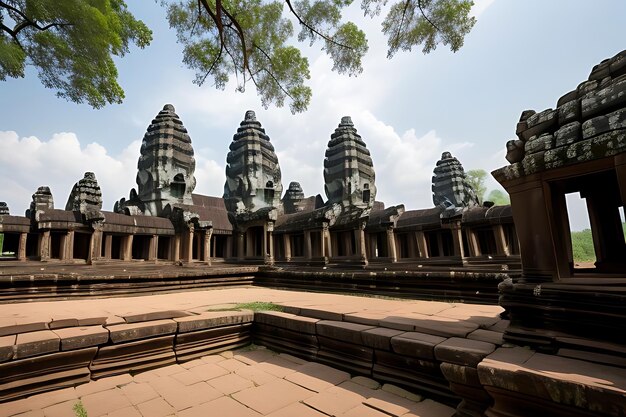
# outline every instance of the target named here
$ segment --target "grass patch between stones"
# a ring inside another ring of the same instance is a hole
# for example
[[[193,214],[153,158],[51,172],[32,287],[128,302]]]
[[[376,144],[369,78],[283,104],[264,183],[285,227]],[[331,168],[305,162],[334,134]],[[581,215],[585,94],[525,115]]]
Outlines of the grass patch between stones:
[[[239,311],[243,310],[262,311],[284,311],[283,306],[275,304],[271,302],[254,301],[254,302],[241,303],[233,305],[232,307],[222,308],[209,309],[206,311]]]

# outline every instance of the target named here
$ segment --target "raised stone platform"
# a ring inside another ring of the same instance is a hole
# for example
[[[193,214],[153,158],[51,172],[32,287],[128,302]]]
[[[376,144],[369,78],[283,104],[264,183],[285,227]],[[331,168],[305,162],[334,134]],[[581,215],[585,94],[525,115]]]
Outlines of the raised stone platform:
[[[121,374],[137,374],[148,369],[187,363],[208,354],[255,342],[273,349],[384,383],[390,383],[455,407],[457,415],[509,416],[526,414],[515,410],[515,403],[525,403],[528,410],[556,410],[562,415],[585,415],[624,416],[626,408],[626,370],[623,364],[608,366],[593,360],[574,359],[563,355],[547,355],[502,344],[502,336],[508,322],[500,318],[502,309],[497,306],[387,299],[273,290],[254,286],[126,298],[76,300],[0,305],[0,361],[0,396],[6,401],[57,388],[77,386],[90,380]],[[234,304],[252,301],[272,302],[283,306],[284,312],[230,312]]]

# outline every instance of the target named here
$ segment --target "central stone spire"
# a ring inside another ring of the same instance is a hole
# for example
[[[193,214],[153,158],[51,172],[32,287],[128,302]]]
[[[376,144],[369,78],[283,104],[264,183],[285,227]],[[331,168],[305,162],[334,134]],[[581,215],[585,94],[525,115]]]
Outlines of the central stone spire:
[[[375,174],[369,150],[354,127],[351,117],[343,116],[338,127],[332,135],[325,154],[324,167],[325,190],[329,204],[338,203],[345,209],[354,208],[371,208],[376,197]]]
[[[254,212],[262,208],[271,207],[279,208],[283,188],[281,181],[281,172],[277,157],[269,137],[256,118],[255,112],[250,110],[245,113],[245,116],[233,138],[227,158],[226,175],[226,181],[224,187],[224,198],[228,211],[236,213]]]

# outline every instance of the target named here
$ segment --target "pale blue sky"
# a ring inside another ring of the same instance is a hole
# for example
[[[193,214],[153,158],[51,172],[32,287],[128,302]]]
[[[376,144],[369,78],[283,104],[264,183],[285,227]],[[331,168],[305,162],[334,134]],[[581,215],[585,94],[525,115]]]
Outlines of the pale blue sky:
[[[163,9],[155,1],[128,2],[131,10],[154,30],[154,42],[145,50],[134,49],[118,62],[119,80],[126,92],[125,103],[96,110],[56,98],[53,91],[43,88],[32,70],[24,79],[0,82],[0,201],[7,201],[13,214],[22,213],[29,205],[31,195],[39,185],[51,185],[57,208],[64,206],[73,184],[88,170],[94,171],[103,189],[105,208],[111,210],[115,200],[126,196],[134,183],[140,142],[149,123],[165,103],[172,103],[191,135],[197,158],[197,192],[220,196],[223,189],[225,160],[228,146],[246,110],[254,109],[276,148],[283,173],[284,187],[291,181],[300,181],[307,195],[323,194],[323,160],[326,144],[343,115],[350,115],[372,154],[377,175],[378,198],[389,204],[404,203],[408,209],[432,207],[430,184],[433,169],[442,152],[449,150],[469,169],[481,168],[490,171],[506,164],[503,145],[514,136],[516,123],[522,110],[555,107],[557,99],[587,78],[592,66],[626,48],[626,1],[618,0],[524,0],[484,0],[479,2],[478,22],[457,54],[442,47],[426,56],[418,49],[387,60],[385,40],[380,33],[380,22],[363,18],[357,4],[347,13],[365,28],[371,44],[361,76],[352,78],[330,73],[331,62],[315,48],[303,48],[311,60],[313,99],[308,112],[293,116],[286,107],[263,109],[251,85],[245,94],[236,93],[230,83],[222,93],[208,84],[200,88],[192,84],[193,73],[184,67],[174,32],[168,28]],[[584,217],[577,212],[571,217],[574,230],[585,226]],[[496,188],[496,182],[490,179],[488,188]]]

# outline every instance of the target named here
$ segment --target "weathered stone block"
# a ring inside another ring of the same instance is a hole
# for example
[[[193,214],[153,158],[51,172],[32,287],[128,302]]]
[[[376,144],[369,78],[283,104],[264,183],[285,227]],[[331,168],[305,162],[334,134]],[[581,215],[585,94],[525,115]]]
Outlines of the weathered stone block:
[[[621,77],[614,79],[610,85],[582,99],[581,104],[581,113],[583,119],[587,119],[604,112],[613,108],[626,106],[626,75],[621,76]]]
[[[582,123],[582,136],[584,139],[588,139],[598,135],[604,133],[614,130],[626,129],[626,108],[624,108],[608,114],[595,117]]]
[[[101,326],[88,326],[84,327],[72,327],[54,330],[54,332],[61,340],[61,350],[63,351],[72,350],[85,347],[95,346],[108,343],[109,337],[109,331]]]
[[[567,157],[573,162],[581,162],[610,156],[626,150],[626,131],[611,131],[592,138],[576,142],[569,146],[567,150]]]
[[[616,78],[625,74],[626,74],[626,51],[622,51],[615,56],[611,61],[612,61],[609,66],[611,77]]]
[[[419,358],[434,359],[434,347],[446,340],[446,338],[418,332],[407,332],[391,338],[391,343],[393,351],[399,354],[407,356]]]
[[[496,347],[494,344],[485,342],[460,338],[451,338],[439,344],[434,348],[435,358],[441,361],[460,365],[476,367],[482,360],[485,357],[494,351]]]
[[[366,330],[362,332],[363,343],[367,346],[372,348],[390,351],[391,349],[391,338],[403,334],[404,332],[400,330],[389,329],[387,328],[378,327],[370,330]]]
[[[178,323],[178,333],[184,333],[199,330],[231,325],[240,324],[246,322],[252,322],[255,314],[251,311],[230,311],[226,312],[208,312],[198,315],[176,318],[173,320]]]
[[[204,330],[183,333],[176,335],[174,348],[177,360],[181,362],[216,353],[229,349],[235,349],[246,345],[250,343],[250,331],[252,327],[252,323],[248,322],[231,325],[212,328]]]
[[[578,98],[578,91],[577,93],[576,89],[565,94],[558,99],[557,103],[557,107],[560,107],[564,104],[570,101],[575,100]]]
[[[552,148],[553,146],[554,138],[552,134],[545,133],[540,136],[535,136],[529,139],[524,145],[525,155],[531,154],[544,151]]]
[[[550,169],[563,166],[568,163],[568,146],[561,146],[552,149],[545,152],[544,157],[544,164],[546,169]]]
[[[532,110],[525,110],[521,112],[520,120],[518,121],[522,122],[526,121],[528,118],[536,114],[536,111]]]
[[[316,325],[317,333],[318,335],[359,345],[363,344],[362,332],[368,330],[374,329],[374,327],[353,323],[330,321],[319,321]]]
[[[18,334],[15,349],[15,358],[18,359],[45,354],[45,353],[58,352],[59,350],[60,339],[55,333],[49,330],[48,330]]]
[[[580,100],[571,100],[561,105],[557,108],[558,114],[558,122],[559,126],[562,126],[573,121],[579,120],[581,116],[580,105]]]
[[[596,80],[586,80],[588,81],[584,81],[578,85],[577,89],[578,97],[581,97],[586,95],[591,92],[592,92],[597,89],[599,82]]]
[[[521,162],[524,157],[524,141],[517,139],[519,140],[511,140],[506,143],[507,152],[506,155],[506,159],[511,163]]]
[[[533,136],[537,136],[543,133],[552,133],[557,124],[558,118],[558,113],[554,110],[548,109],[538,113],[534,114],[527,119],[528,129],[520,133],[523,140],[529,140]]]
[[[610,76],[610,68],[609,70],[610,63],[610,59],[605,59],[598,65],[594,66],[589,76],[589,80],[601,80],[606,77]]]
[[[145,313],[124,316],[126,323],[134,323],[150,321],[166,319],[171,319],[183,317],[191,316],[191,314],[187,312],[179,310],[168,310],[164,311],[160,311]]]
[[[559,147],[573,143],[582,139],[581,123],[577,121],[574,121],[563,126],[555,132],[555,147]]]
[[[319,319],[294,315],[289,313],[270,311],[266,311],[264,312],[256,312],[254,317],[255,322],[303,333],[314,335],[316,334],[316,323],[320,321]]]
[[[125,342],[135,340],[143,339],[151,337],[175,333],[177,329],[177,323],[172,320],[159,320],[155,321],[127,324],[114,325],[109,327],[111,342],[116,343]]]
[[[538,152],[533,154],[527,154],[524,158],[522,162],[524,169],[524,173],[527,175],[541,171],[545,169],[544,156],[545,152]]]
[[[4,336],[0,337],[0,362],[4,362],[8,360],[12,359],[13,355],[14,345],[16,341],[16,335],[10,335],[8,336]]]

